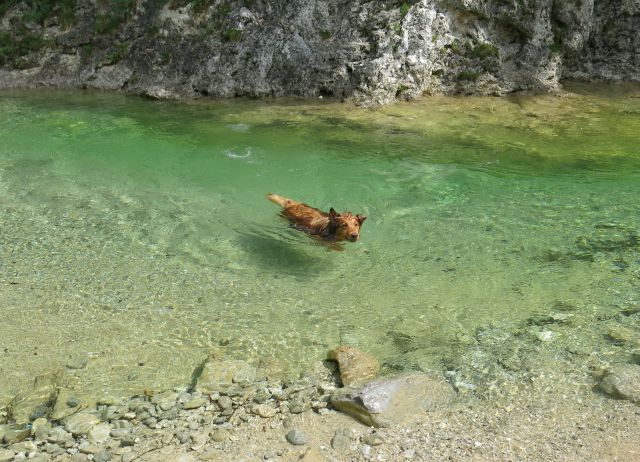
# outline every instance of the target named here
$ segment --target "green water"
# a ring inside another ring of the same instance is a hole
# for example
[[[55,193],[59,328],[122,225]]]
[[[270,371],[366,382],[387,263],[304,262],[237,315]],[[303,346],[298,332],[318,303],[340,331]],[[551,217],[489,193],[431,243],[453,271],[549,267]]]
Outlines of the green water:
[[[69,387],[92,394],[105,393],[127,396],[146,388],[158,389],[187,384],[194,368],[211,351],[260,363],[274,376],[305,372],[331,348],[346,342],[378,356],[387,372],[408,369],[446,369],[468,353],[473,336],[488,325],[513,326],[565,303],[589,312],[638,303],[640,213],[640,88],[631,86],[595,88],[575,86],[573,95],[511,98],[433,98],[371,111],[323,101],[241,101],[183,104],[98,93],[16,92],[0,94],[0,320],[0,404],[25,387],[42,369],[67,366]],[[368,215],[358,243],[344,245],[344,251],[334,251],[287,227],[277,215],[277,207],[263,197],[270,191],[318,206]]]

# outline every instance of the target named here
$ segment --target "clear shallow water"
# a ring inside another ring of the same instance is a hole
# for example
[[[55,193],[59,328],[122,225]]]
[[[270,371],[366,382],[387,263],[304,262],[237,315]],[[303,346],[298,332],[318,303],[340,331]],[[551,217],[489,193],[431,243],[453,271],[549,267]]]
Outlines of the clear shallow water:
[[[0,403],[24,388],[38,372],[53,366],[68,366],[68,386],[85,393],[130,395],[144,388],[160,389],[187,383],[194,368],[212,350],[263,364],[274,375],[303,372],[335,345],[348,342],[380,357],[386,370],[447,368],[470,349],[467,339],[488,325],[512,326],[566,302],[588,311],[638,302],[640,198],[640,89],[636,87],[574,88],[575,95],[516,98],[437,98],[375,110],[363,110],[335,103],[286,101],[191,104],[156,102],[114,94],[42,92],[0,94],[0,342]],[[361,241],[334,252],[287,227],[277,216],[278,208],[263,197],[271,191],[324,208],[367,214]]]

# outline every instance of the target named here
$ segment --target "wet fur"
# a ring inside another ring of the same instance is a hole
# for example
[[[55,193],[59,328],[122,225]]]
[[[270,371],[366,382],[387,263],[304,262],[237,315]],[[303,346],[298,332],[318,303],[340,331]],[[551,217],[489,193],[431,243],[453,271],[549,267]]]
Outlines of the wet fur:
[[[360,215],[354,215],[350,212],[345,212],[338,214],[332,207],[329,212],[324,212],[318,209],[303,203],[299,202],[274,194],[267,194],[267,198],[282,207],[281,215],[285,217],[295,228],[329,241],[348,241],[355,242],[359,237],[360,227],[367,217]]]

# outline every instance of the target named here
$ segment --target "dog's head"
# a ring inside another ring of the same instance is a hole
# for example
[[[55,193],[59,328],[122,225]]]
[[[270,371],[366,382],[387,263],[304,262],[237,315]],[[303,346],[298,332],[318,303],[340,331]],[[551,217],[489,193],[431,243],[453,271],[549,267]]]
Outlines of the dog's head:
[[[329,214],[329,218],[333,227],[335,230],[335,239],[338,241],[342,241],[347,240],[353,242],[358,240],[360,232],[360,227],[367,217],[362,215],[354,215],[350,212],[344,212],[339,214],[331,207]]]

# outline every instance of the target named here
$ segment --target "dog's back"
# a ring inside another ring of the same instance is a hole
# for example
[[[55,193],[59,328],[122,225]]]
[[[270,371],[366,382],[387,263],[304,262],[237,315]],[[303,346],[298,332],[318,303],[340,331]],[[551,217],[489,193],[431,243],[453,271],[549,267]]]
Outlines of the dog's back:
[[[361,224],[368,217],[360,215],[354,215],[349,212],[338,214],[333,208],[327,213],[303,203],[292,200],[275,194],[269,193],[266,197],[283,208],[281,214],[295,227],[311,234],[330,240],[342,241],[347,240],[354,242],[359,238],[359,232]]]

